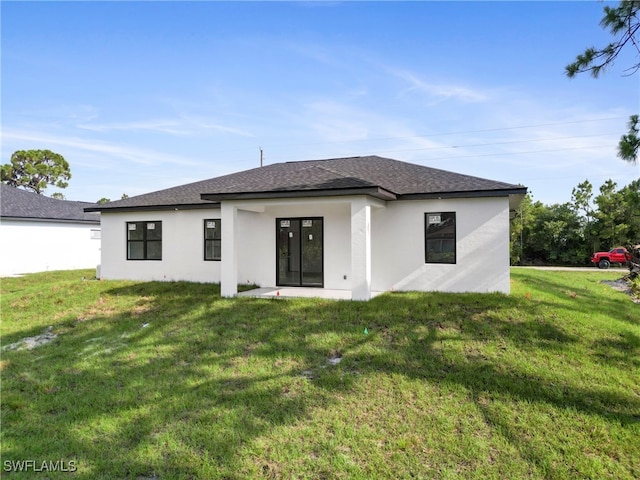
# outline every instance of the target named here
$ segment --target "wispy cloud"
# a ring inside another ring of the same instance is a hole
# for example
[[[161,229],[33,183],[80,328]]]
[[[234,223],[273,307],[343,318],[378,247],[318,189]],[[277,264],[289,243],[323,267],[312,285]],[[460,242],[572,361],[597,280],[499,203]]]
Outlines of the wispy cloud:
[[[16,116],[25,121],[29,122],[38,121],[40,124],[45,123],[50,126],[62,127],[72,125],[81,122],[89,122],[99,118],[99,108],[89,104],[63,103],[54,105],[40,106],[33,108],[24,108],[12,113]]]
[[[267,145],[280,159],[297,160],[304,158],[314,158],[377,154],[383,154],[388,151],[416,150],[441,147],[442,144],[428,138],[422,138],[405,118],[384,114],[371,107],[355,105],[349,101],[344,102],[326,98],[316,100],[303,104],[294,112],[289,112],[290,116],[289,121],[299,127],[300,131],[307,132],[309,140],[301,144],[277,145]]]
[[[77,127],[86,130],[99,132],[120,131],[144,131],[182,136],[197,135],[207,131],[226,133],[247,137],[254,137],[251,133],[245,130],[218,124],[207,119],[190,116],[181,116],[174,119],[154,119],[141,121],[125,122],[99,123],[86,123],[78,124]]]
[[[368,135],[369,125],[365,122],[366,114],[350,106],[334,101],[326,100],[309,103],[307,106],[305,114],[310,121],[310,125],[317,134],[318,137],[324,139],[329,142],[340,142],[366,139]]]
[[[71,148],[86,152],[104,155],[120,160],[125,160],[141,165],[155,165],[162,163],[189,166],[199,165],[199,163],[191,159],[128,145],[117,145],[92,139],[56,135],[45,132],[7,129],[2,131],[2,139],[4,144],[14,141],[27,142],[40,145],[54,146]]]
[[[416,92],[426,96],[433,101],[455,100],[468,103],[482,102],[487,101],[489,97],[487,93],[473,88],[457,84],[441,83],[435,83],[424,80],[418,74],[408,70],[392,68],[387,68],[388,73],[399,78],[408,84],[408,87],[404,89],[403,93]]]
[[[147,120],[149,121],[126,122],[102,123],[90,123],[78,124],[76,128],[98,132],[107,132],[119,130],[129,131],[142,130],[160,133],[164,133],[176,135],[188,135],[190,132],[181,127],[180,123],[176,121],[162,120]]]

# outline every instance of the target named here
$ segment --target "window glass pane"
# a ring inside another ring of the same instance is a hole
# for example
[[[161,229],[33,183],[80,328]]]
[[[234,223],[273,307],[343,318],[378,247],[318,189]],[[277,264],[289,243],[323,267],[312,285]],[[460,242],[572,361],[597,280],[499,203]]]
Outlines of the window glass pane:
[[[162,222],[146,222],[145,224],[146,230],[147,240],[162,240]]]
[[[221,258],[221,241],[217,240],[213,242],[212,241],[213,249],[213,259],[216,260],[220,260]]]
[[[221,260],[221,242],[218,240],[205,240],[205,260]]]
[[[218,240],[207,240],[205,243],[205,260],[221,260],[221,242]]]
[[[205,240],[205,260],[214,260],[213,244],[211,241]]]
[[[144,259],[144,242],[138,241],[129,241],[128,244],[128,254],[127,258],[131,260],[140,260]]]
[[[221,260],[221,219],[206,219],[204,222],[204,236],[205,260]]]
[[[147,241],[147,260],[162,260],[162,241]]]
[[[221,223],[220,219],[210,219],[205,221],[205,239],[221,239],[221,227],[220,223]]]
[[[144,224],[141,222],[128,222],[127,225],[128,240],[144,240]]]
[[[452,264],[456,263],[456,221],[455,212],[436,212],[425,214],[425,246],[426,250],[425,255],[426,263],[445,263]]]
[[[441,253],[441,241],[437,239],[433,240],[427,239],[427,253],[430,254]]]

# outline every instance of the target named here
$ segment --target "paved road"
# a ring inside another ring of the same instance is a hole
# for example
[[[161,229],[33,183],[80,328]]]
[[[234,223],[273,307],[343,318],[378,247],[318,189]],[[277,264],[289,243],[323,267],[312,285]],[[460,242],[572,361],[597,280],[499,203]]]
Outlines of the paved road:
[[[614,273],[618,273],[625,274],[629,272],[628,268],[616,267],[612,267],[609,269],[600,269],[596,267],[573,267],[551,266],[515,266],[511,268],[515,268],[544,270],[569,271],[576,271]]]

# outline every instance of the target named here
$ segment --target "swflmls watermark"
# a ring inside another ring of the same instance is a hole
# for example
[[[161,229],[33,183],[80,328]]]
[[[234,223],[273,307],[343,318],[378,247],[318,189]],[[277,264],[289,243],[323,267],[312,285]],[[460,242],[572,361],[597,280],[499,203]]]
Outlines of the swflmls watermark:
[[[47,460],[41,461],[30,459],[25,459],[21,460],[3,460],[3,470],[6,472],[75,472],[77,469],[77,465],[75,460],[59,460],[55,461]]]

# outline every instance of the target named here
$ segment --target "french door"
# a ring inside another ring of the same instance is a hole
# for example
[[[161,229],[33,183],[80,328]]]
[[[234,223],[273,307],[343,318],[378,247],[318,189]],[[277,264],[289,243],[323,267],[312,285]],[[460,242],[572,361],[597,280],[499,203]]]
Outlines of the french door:
[[[323,287],[323,219],[316,217],[310,218],[276,218],[277,250],[277,262],[276,282],[278,286],[300,286]]]

